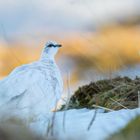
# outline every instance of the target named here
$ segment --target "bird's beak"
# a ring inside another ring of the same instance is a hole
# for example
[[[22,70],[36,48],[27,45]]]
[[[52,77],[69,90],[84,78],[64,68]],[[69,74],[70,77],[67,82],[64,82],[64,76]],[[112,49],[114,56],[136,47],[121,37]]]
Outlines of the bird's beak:
[[[63,45],[60,44],[56,45],[56,47],[63,47],[61,46]]]

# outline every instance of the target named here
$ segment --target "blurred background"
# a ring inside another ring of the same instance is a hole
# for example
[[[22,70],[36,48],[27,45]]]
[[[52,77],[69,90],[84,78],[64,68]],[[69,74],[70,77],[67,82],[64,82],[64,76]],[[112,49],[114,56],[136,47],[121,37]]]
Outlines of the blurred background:
[[[57,56],[57,62],[61,70],[63,77],[66,90],[67,86],[66,82],[69,75],[71,90],[75,90],[80,85],[104,78],[111,78],[118,75],[129,76],[133,78],[137,75],[140,76],[140,4],[140,0],[60,0],[62,1],[54,0],[53,1],[47,0],[25,0],[23,1],[19,0],[5,0],[0,2],[0,79],[4,78],[7,75],[17,66],[37,60],[40,56],[41,51],[45,43],[49,40],[55,40],[61,43],[64,46],[60,50]]]

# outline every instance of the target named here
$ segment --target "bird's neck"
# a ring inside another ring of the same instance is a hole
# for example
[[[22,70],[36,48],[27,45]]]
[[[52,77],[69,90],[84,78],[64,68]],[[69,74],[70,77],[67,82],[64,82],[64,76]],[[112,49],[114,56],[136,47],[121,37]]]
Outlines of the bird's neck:
[[[54,55],[51,55],[46,53],[42,53],[41,57],[40,58],[41,61],[49,61],[47,60],[55,61]]]

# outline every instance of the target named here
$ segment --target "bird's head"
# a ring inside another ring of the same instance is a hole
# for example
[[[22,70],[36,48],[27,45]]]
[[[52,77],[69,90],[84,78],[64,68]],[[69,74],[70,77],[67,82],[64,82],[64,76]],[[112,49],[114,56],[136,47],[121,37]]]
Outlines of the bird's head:
[[[54,57],[60,47],[62,47],[62,45],[57,43],[57,42],[52,41],[48,41],[45,46],[43,50],[43,55],[42,53],[43,57],[55,58]]]

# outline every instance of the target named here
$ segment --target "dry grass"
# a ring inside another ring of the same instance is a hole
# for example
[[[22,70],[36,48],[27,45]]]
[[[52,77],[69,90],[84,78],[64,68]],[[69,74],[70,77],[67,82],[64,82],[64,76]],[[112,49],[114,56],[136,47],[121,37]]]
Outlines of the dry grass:
[[[130,109],[137,108],[138,106],[138,92],[140,89],[140,78],[137,77],[133,80],[127,77],[117,77],[113,79],[110,79],[102,80],[95,82],[93,82],[88,85],[83,86],[78,89],[70,99],[69,106],[68,110],[69,109],[89,108],[91,109],[96,108],[103,108],[108,111],[115,110],[124,109]],[[62,106],[61,111],[65,107],[65,106],[66,105]]]
[[[68,93],[67,91],[68,94],[65,107],[64,109],[63,122],[63,131],[65,132],[66,131],[65,127],[66,119],[66,111],[67,111],[69,107],[70,97],[71,93],[70,86],[70,74],[71,73],[67,72],[67,85]]]

